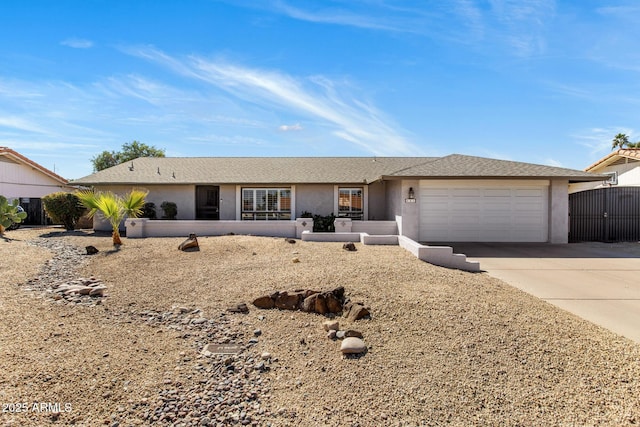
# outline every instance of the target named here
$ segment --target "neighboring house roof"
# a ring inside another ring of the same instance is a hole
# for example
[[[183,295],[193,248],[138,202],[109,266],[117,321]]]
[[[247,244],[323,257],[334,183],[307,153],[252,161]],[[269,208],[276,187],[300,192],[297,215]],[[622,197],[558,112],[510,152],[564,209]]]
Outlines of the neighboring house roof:
[[[599,160],[585,169],[585,171],[591,172],[595,172],[605,167],[615,164],[619,162],[626,162],[631,161],[635,162],[640,161],[640,149],[627,149],[623,148],[613,152]]]
[[[68,185],[68,181],[64,178],[52,171],[44,167],[33,161],[13,150],[7,147],[0,147],[0,161],[7,161],[13,163],[20,163],[25,164],[33,168],[64,185]]]
[[[405,177],[423,178],[564,178],[573,182],[579,181],[602,180],[601,176],[576,170],[531,164],[458,155],[454,154],[446,157],[235,157],[166,158],[145,157],[112,167],[74,181],[74,184],[88,185],[111,184],[141,185],[148,184],[235,184],[358,183],[370,183],[382,179],[397,179]]]

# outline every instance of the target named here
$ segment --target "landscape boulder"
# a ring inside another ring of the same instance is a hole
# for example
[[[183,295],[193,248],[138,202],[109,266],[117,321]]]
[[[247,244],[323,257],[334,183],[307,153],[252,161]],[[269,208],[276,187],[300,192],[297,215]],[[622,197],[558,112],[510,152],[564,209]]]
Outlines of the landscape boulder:
[[[196,234],[195,233],[191,233],[187,239],[181,243],[178,247],[179,250],[186,251],[197,251],[199,250],[199,246]]]
[[[354,243],[352,242],[348,242],[343,244],[343,249],[349,251],[357,251],[357,249]]]
[[[367,349],[366,345],[362,339],[355,337],[348,337],[343,340],[341,344],[340,351],[344,354],[359,354],[365,352]]]

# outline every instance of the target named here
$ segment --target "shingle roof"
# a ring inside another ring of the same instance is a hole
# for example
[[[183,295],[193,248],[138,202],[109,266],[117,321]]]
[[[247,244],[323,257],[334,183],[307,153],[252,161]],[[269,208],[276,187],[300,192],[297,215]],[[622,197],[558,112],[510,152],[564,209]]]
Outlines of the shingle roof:
[[[601,180],[602,176],[588,173],[578,170],[529,163],[500,160],[456,154],[447,156],[394,172],[391,176],[399,177],[430,178],[472,178],[476,179],[499,178],[563,178],[573,181],[584,181]]]
[[[444,157],[251,157],[141,158],[103,170],[74,181],[74,184],[92,185],[103,184],[129,184],[134,185],[157,184],[273,184],[332,183],[336,184],[357,183],[369,183],[384,178],[392,179],[406,177],[423,178],[564,178],[575,181],[602,180],[600,176],[576,170],[531,164],[458,155]]]

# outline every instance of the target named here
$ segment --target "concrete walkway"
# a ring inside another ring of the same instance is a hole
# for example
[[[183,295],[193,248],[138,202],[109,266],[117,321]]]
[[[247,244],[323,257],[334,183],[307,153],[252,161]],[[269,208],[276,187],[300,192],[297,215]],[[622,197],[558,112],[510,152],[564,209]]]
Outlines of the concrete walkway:
[[[479,261],[481,270],[520,289],[614,332],[640,343],[640,243],[617,243],[611,244],[590,242],[564,245],[534,244],[450,243],[456,253],[466,254],[470,260]]]

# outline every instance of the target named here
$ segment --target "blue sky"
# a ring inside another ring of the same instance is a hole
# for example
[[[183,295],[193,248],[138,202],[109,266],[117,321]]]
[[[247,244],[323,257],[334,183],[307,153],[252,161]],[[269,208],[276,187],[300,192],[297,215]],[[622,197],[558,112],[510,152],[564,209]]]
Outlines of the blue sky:
[[[627,133],[633,142],[640,139],[636,126],[640,101],[640,4],[635,0],[433,0],[410,1],[362,0],[227,0],[126,0],[1,0],[0,5],[0,145],[7,146],[71,180],[92,173],[91,158],[104,150],[116,150],[133,139],[166,150],[167,156],[438,156],[457,153],[582,169],[610,152],[611,140],[617,132]]]

